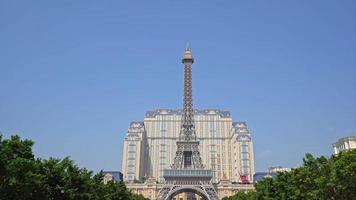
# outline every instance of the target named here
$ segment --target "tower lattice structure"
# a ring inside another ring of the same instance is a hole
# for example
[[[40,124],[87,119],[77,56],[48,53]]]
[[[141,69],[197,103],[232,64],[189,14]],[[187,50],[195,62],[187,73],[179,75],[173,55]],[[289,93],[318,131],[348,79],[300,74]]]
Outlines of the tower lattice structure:
[[[212,179],[213,175],[212,170],[206,169],[203,165],[199,150],[199,141],[197,141],[196,136],[194,121],[193,99],[192,94],[192,65],[194,61],[191,50],[187,48],[183,56],[182,62],[184,65],[184,89],[183,112],[179,139],[176,144],[177,148],[175,157],[170,169],[165,169],[163,175],[165,180],[165,184],[158,194],[158,200],[166,200],[170,199],[176,195],[184,192],[197,194],[208,200],[217,200],[219,199],[216,191],[212,183]]]

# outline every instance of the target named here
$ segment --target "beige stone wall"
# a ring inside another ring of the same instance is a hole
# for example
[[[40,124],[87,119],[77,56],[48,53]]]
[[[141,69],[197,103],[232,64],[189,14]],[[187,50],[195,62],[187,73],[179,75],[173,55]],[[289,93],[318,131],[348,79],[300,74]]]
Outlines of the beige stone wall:
[[[216,190],[218,194],[220,199],[227,196],[231,196],[240,191],[253,191],[255,187],[251,184],[244,185],[242,184],[233,184],[229,181],[223,180],[223,181],[216,185]],[[157,195],[163,186],[162,184],[152,183],[147,183],[147,182],[143,184],[126,184],[127,188],[133,192],[137,194],[142,194],[143,196],[152,200],[156,200],[157,199]],[[188,196],[185,194],[180,194],[174,198],[177,200],[188,200]]]

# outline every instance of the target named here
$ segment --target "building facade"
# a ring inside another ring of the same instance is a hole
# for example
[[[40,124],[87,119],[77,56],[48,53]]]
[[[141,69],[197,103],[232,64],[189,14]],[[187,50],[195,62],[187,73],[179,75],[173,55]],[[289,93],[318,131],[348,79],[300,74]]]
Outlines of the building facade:
[[[250,133],[245,122],[233,122],[230,112],[214,109],[207,109],[205,110],[194,110],[194,116],[197,139],[201,143],[199,144],[202,159],[207,168],[213,170],[213,183],[218,183],[222,180],[227,180],[233,183],[239,183],[241,175],[246,176],[251,183],[253,181],[254,169],[254,164],[253,145]],[[169,168],[175,156],[176,148],[176,142],[179,137],[181,122],[182,110],[159,109],[147,112],[143,122],[132,122],[129,127],[125,138],[123,154],[122,171],[124,175],[124,181],[130,183],[143,181],[148,178],[154,179],[160,184],[163,180],[163,170]]]
[[[352,149],[356,149],[356,136],[347,136],[349,137],[340,138],[337,142],[333,143],[334,154],[337,154],[343,151],[346,151]]]
[[[147,157],[147,144],[145,127],[143,122],[131,122],[126,135],[123,147],[122,166],[122,172],[124,176],[124,181],[132,182],[135,180],[140,180],[145,177],[146,173],[145,165]]]

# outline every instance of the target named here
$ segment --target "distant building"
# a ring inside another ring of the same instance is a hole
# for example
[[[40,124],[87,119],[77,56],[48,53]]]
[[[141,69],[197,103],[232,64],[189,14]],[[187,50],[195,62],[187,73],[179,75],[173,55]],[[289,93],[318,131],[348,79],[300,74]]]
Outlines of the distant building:
[[[257,172],[254,174],[253,181],[254,179],[254,183],[258,182],[262,180],[267,177],[272,178],[273,178],[278,174],[275,172]]]
[[[287,168],[280,166],[271,166],[273,167],[269,167],[267,172],[256,172],[253,177],[254,183],[258,182],[262,180],[267,177],[274,178],[278,173],[279,172],[288,172],[292,170],[291,168]]]
[[[104,176],[103,180],[105,184],[110,181],[118,182],[123,181],[123,174],[121,172],[117,171],[103,171]]]
[[[337,142],[333,143],[334,154],[337,154],[343,151],[346,151],[352,149],[356,149],[356,136],[347,136],[349,137],[340,138]]]
[[[280,166],[271,166],[273,167],[269,167],[268,170],[270,173],[284,172],[288,172],[291,171],[291,168],[287,168]]]

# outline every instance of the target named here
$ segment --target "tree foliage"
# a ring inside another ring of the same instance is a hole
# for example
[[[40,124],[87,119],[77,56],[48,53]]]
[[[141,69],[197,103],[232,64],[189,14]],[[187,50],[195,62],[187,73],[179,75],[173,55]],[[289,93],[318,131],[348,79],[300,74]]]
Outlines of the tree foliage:
[[[255,184],[255,191],[246,193],[241,192],[236,194],[234,196],[222,198],[224,200],[356,200],[356,150],[342,152],[338,155],[334,155],[329,158],[322,156],[315,159],[311,154],[307,154],[303,160],[303,165],[289,172],[285,172],[279,173],[274,179],[270,178],[266,178]]]
[[[11,199],[22,200],[145,200],[144,196],[134,194],[127,190],[124,183],[120,182],[108,182],[108,184],[103,184],[103,176],[102,172],[96,174],[84,168],[79,168],[73,161],[68,158],[60,159],[50,158],[46,160],[39,159],[35,157],[32,151],[33,142],[29,140],[23,140],[18,136],[13,136],[9,139],[3,139],[0,133],[0,200],[7,200]]]

